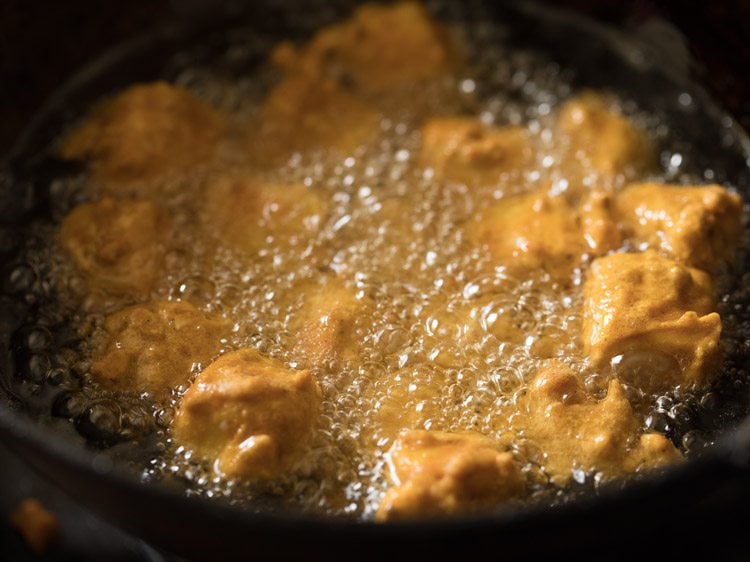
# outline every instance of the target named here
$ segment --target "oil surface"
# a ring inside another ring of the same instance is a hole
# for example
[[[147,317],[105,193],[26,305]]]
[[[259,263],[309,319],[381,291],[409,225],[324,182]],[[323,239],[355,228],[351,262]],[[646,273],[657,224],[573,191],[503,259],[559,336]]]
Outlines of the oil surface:
[[[580,70],[515,41],[509,25],[487,23],[467,9],[467,14],[447,14],[469,47],[471,64],[430,93],[431,102],[412,112],[396,112],[382,120],[377,140],[346,156],[322,152],[292,157],[268,176],[269,181],[302,183],[326,203],[330,211],[309,237],[270,237],[252,258],[195,227],[195,216],[204,208],[203,188],[217,176],[248,171],[245,148],[229,137],[215,160],[160,188],[160,204],[169,210],[178,226],[176,249],[166,257],[166,272],[153,293],[140,299],[184,300],[231,320],[234,327],[225,349],[253,347],[293,367],[301,365],[290,323],[302,304],[300,289],[334,276],[361,299],[374,303],[366,322],[356,323],[357,356],[314,370],[324,395],[320,420],[307,461],[315,469],[260,487],[213,478],[207,466],[170,441],[168,427],[184,387],[176,390],[169,404],[155,404],[147,397],[122,397],[98,388],[87,375],[91,348],[106,314],[133,303],[132,299],[89,293],[84,280],[59,250],[56,237],[59,221],[76,203],[99,198],[98,186],[83,174],[61,174],[50,183],[53,196],[51,219],[33,224],[19,260],[9,272],[5,291],[38,303],[36,317],[14,334],[17,374],[12,383],[15,393],[34,410],[70,420],[91,446],[105,447],[140,471],[144,480],[178,479],[190,494],[224,497],[255,510],[283,504],[328,513],[370,518],[387,486],[385,457],[397,429],[379,413],[395,400],[409,426],[454,431],[473,430],[502,440],[516,402],[543,361],[556,356],[584,375],[588,392],[600,397],[609,375],[588,370],[580,348],[581,300],[581,271],[565,286],[541,272],[519,279],[503,268],[493,268],[483,254],[466,241],[466,226],[479,210],[506,196],[551,185],[563,192],[569,185],[553,135],[554,114],[563,101],[581,89]],[[723,343],[728,350],[725,374],[717,387],[698,395],[678,392],[655,396],[627,389],[645,428],[666,433],[689,457],[712,443],[718,431],[744,414],[747,377],[743,367],[750,334],[750,322],[745,318],[750,290],[743,276],[747,240],[734,267],[720,284]],[[534,163],[513,180],[480,190],[437,179],[433,170],[419,164],[419,119],[434,113],[475,115],[487,124],[524,126],[535,149]],[[701,183],[719,181],[744,190],[746,177],[720,177],[721,161],[707,161],[701,145],[671,114],[709,113],[690,93],[677,89],[659,92],[659,103],[648,107],[613,85],[616,106],[661,145],[661,171],[648,179],[668,182]],[[234,130],[239,132],[252,120],[260,98],[275,76],[264,67],[231,80],[208,64],[193,64],[189,50],[175,58],[174,82],[190,87],[198,96],[229,112]],[[596,486],[601,478],[581,473],[567,491],[548,486],[543,464],[525,449],[521,434],[513,449],[545,501],[564,501],[581,488]],[[492,329],[499,318],[510,318],[523,336],[518,342],[499,341]],[[274,44],[253,41],[251,47],[240,42],[221,54],[225,60],[244,56],[242,49],[266,51]]]

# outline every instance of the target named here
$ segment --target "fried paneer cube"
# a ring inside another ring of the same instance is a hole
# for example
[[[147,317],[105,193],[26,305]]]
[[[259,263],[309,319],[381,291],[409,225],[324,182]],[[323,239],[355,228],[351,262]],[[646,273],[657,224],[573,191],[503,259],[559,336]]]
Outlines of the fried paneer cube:
[[[423,165],[432,167],[438,176],[454,182],[464,183],[470,186],[494,186],[510,178],[514,178],[532,163],[533,155],[526,130],[522,127],[490,127],[473,118],[462,117],[433,118],[423,125],[421,132],[422,137],[421,160]]]
[[[241,349],[222,356],[207,367],[195,380],[183,397],[172,427],[175,442],[191,450],[200,458],[211,463],[215,473],[233,479],[273,479],[292,466],[301,457],[312,434],[321,398],[321,392],[315,378],[306,370],[293,370],[274,359],[264,356],[255,350]]]
[[[686,267],[653,251],[640,253],[620,253],[594,260],[584,286],[583,347],[595,369],[604,369],[612,362],[619,376],[640,387],[653,390],[666,390],[678,385],[689,387],[706,385],[715,375],[721,360],[720,336],[721,320],[715,310],[710,279],[704,272]]]
[[[656,165],[656,150],[647,135],[633,123],[613,109],[604,97],[591,91],[564,103],[557,117],[557,127],[568,145],[568,149],[574,161],[580,163],[586,168],[590,167],[606,178],[616,178],[617,176],[632,177]]]
[[[444,516],[488,510],[524,493],[526,486],[524,476],[511,453],[503,451],[490,439],[478,434],[415,430],[404,433],[391,450],[390,457],[395,485],[386,492],[375,517],[380,521],[389,521]]]
[[[292,153],[316,150],[333,150],[349,154],[374,139],[380,130],[381,114],[368,104],[340,87],[335,81],[307,70],[302,70],[285,77],[269,91],[261,106],[258,130],[250,136],[251,149],[272,163],[286,160]]]
[[[225,118],[220,112],[197,98],[187,89],[161,82],[134,85],[96,107],[89,117],[66,137],[59,150],[60,157],[69,160],[89,160],[95,177],[107,186],[136,182],[143,182],[182,171],[210,159],[225,128]]]
[[[90,376],[104,387],[133,394],[148,393],[155,397],[162,397],[181,385],[187,384],[197,368],[210,362],[222,349],[222,339],[228,336],[230,326],[221,318],[206,314],[185,302],[165,302],[131,306],[106,317],[104,324],[105,336],[93,356],[90,369]]]
[[[586,396],[580,376],[567,367],[556,362],[552,362],[539,371],[519,405],[519,414],[515,419],[515,428],[544,453],[544,458],[540,461],[551,480],[558,485],[563,485],[571,479],[574,470],[601,473],[608,478],[657,467],[678,461],[682,456],[668,439],[657,433],[641,434],[639,421],[625,395],[621,383],[615,379],[610,382],[605,399],[597,400]]]
[[[366,297],[358,298],[355,291],[336,280],[330,280],[324,284],[310,284],[302,290],[304,301],[300,309],[292,321],[290,328],[295,341],[294,350],[300,357],[302,364],[311,367],[322,368],[355,358],[357,350],[356,332],[358,319],[363,318],[373,307],[372,300]]]
[[[731,260],[741,237],[742,198],[718,185],[696,186],[677,186],[652,183],[640,183],[628,186],[617,198],[617,210],[627,235],[637,243],[644,243],[686,265],[710,271]]]
[[[148,201],[116,200],[109,197],[96,202],[81,204],[66,216],[62,224],[59,236],[60,243],[92,286],[111,292],[144,294],[152,291],[159,279],[172,234],[172,225],[169,215],[157,205]]]
[[[584,240],[572,217],[572,210],[563,198],[533,192],[505,198],[480,213],[478,222],[471,223],[468,228],[468,237],[478,245],[486,245],[494,261],[520,276],[527,276],[537,270],[543,270],[555,277],[565,277],[579,261],[581,254],[585,252]]]
[[[422,5],[409,1],[389,5],[367,4],[360,6],[347,21],[322,28],[303,48],[295,49],[287,42],[274,53],[274,59],[292,71],[304,68],[317,69],[362,94],[377,94],[396,90],[406,85],[439,78],[450,70],[454,56],[452,47],[444,29],[431,18]]]
[[[272,183],[250,176],[225,176],[205,187],[204,225],[213,233],[218,233],[221,242],[236,250],[255,253],[266,245],[271,236],[274,244],[294,245],[303,244],[318,230],[327,213],[325,202],[314,190],[299,183]]]
[[[507,268],[512,274],[522,278],[532,275],[534,271],[543,270],[559,282],[569,278],[573,269],[580,264],[584,255],[598,255],[610,250],[619,242],[616,232],[616,225],[608,215],[606,208],[597,207],[578,209],[561,196],[551,196],[542,192],[531,192],[504,198],[479,213],[477,220],[467,226],[468,239],[476,245],[486,246],[494,262]]]

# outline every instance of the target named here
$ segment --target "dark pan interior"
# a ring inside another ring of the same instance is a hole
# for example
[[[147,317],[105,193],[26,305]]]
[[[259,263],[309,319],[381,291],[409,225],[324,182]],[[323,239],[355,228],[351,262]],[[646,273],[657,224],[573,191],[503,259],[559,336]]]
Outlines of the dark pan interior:
[[[606,546],[624,554],[639,546],[641,540],[680,534],[683,538],[673,548],[690,548],[690,532],[732,533],[742,521],[725,509],[728,496],[738,505],[750,496],[750,427],[739,423],[747,408],[747,389],[732,390],[730,424],[738,425],[702,456],[672,470],[625,487],[614,486],[593,497],[553,509],[529,508],[477,519],[383,525],[313,517],[295,513],[257,514],[215,502],[185,497],[179,488],[161,484],[143,485],[134,474],[121,468],[106,450],[87,448],[68,422],[48,419],[43,410],[16,398],[12,335],[35,311],[37,304],[20,298],[29,279],[15,275],[19,245],[29,221],[50,218],[50,182],[64,166],[50,154],[50,140],[101,97],[134,82],[174,77],[186,60],[210,62],[234,44],[258,45],[220,69],[233,77],[253,70],[265,57],[262,38],[303,37],[320,24],[334,20],[351,8],[341,1],[307,16],[273,11],[259,24],[259,14],[214,21],[202,26],[182,25],[153,31],[103,54],[52,95],[35,117],[0,168],[0,261],[3,271],[0,299],[0,353],[4,367],[0,377],[0,436],[37,469],[75,497],[126,528],[164,548],[197,559],[296,559],[378,559],[418,547],[420,554],[438,559],[494,552],[507,556],[532,558],[553,551],[594,555]],[[691,163],[698,170],[714,162],[717,182],[732,183],[747,196],[750,191],[749,144],[743,132],[708,100],[706,93],[693,81],[683,64],[684,51],[668,52],[622,33],[594,26],[559,12],[532,4],[489,8],[479,3],[438,7],[448,17],[457,8],[464,18],[494,17],[508,23],[514,44],[547,52],[564,67],[588,60],[575,78],[579,86],[611,88],[664,116],[679,132],[678,136],[693,142],[701,158]],[[665,103],[664,92],[685,91],[701,103],[702,110],[686,116],[672,103]],[[624,67],[620,61],[623,49],[633,57],[633,65]],[[732,368],[742,368],[745,356],[729,358]]]

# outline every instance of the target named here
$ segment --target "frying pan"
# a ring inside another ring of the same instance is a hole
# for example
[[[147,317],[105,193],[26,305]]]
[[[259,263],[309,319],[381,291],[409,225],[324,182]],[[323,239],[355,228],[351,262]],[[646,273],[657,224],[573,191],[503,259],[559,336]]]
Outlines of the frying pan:
[[[40,282],[39,273],[19,269],[16,258],[26,224],[51,214],[51,180],[64,169],[50,154],[50,142],[74,117],[82,115],[95,100],[134,82],[174,77],[184,55],[209,62],[239,38],[247,44],[261,46],[260,38],[304,37],[318,24],[337,19],[351,9],[350,2],[328,2],[312,17],[297,3],[263,3],[248,7],[232,1],[217,7],[196,0],[172,5],[181,21],[132,37],[96,58],[54,92],[34,115],[0,167],[0,263],[4,268],[0,306],[0,437],[35,469],[75,498],[131,532],[166,550],[192,559],[327,560],[376,560],[416,552],[420,558],[451,559],[488,555],[532,559],[548,553],[617,559],[647,552],[656,555],[652,542],[671,553],[696,553],[708,537],[724,541],[741,533],[750,494],[750,421],[745,419],[749,397],[745,387],[716,391],[725,406],[728,429],[703,454],[668,471],[626,485],[614,484],[599,492],[553,508],[538,506],[506,508],[489,516],[382,525],[285,511],[258,512],[190,496],[173,482],[145,483],[110,450],[88,447],[68,422],[45,415],[50,395],[33,400],[18,400],[14,336],[40,305],[23,297],[27,284]],[[689,52],[660,35],[673,28],[663,27],[641,33],[637,40],[627,33],[591,24],[547,6],[534,4],[485,6],[463,3],[461,14],[506,22],[516,43],[551,53],[563,67],[587,59],[588,63],[575,79],[583,86],[611,87],[678,124],[683,135],[695,142],[702,159],[693,165],[721,162],[714,181],[733,183],[748,197],[750,143],[736,124],[710,102],[706,93],[694,83]],[[662,99],[661,92],[679,89],[702,103],[703,110],[687,119]],[[249,71],[267,55],[260,47],[227,64],[228,74]],[[733,350],[727,368],[742,368],[747,359],[742,350]],[[630,71],[622,67],[623,49],[635,57]],[[714,84],[730,103],[737,93]],[[441,9],[450,17],[453,7],[445,3]]]

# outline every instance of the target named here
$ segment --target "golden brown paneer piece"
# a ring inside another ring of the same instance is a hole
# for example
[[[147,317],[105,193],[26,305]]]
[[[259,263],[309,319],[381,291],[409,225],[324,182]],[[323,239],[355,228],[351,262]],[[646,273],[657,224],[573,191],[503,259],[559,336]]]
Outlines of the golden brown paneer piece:
[[[472,187],[493,186],[515,177],[531,164],[533,155],[526,130],[522,127],[488,127],[476,119],[465,117],[433,118],[424,124],[421,130],[422,139],[421,160],[423,165],[432,167],[438,176],[454,182],[464,183]]]
[[[620,175],[627,178],[632,177],[655,166],[656,162],[656,151],[647,134],[611,107],[606,98],[593,92],[589,92],[565,102],[560,110],[557,119],[557,126],[564,139],[568,144],[568,150],[573,160],[593,169],[606,178],[613,179]],[[570,174],[576,180],[575,174]]]
[[[97,202],[81,204],[66,216],[62,224],[59,237],[62,246],[72,258],[76,265],[87,278],[91,286],[111,292],[144,294],[153,290],[159,279],[172,234],[172,226],[170,216],[154,203],[147,201],[120,200],[105,198]]]
[[[352,359],[356,356],[357,349],[356,332],[358,319],[365,317],[374,305],[369,297],[357,298],[355,290],[346,286],[339,281],[333,279],[324,284],[309,284],[302,290],[304,301],[301,308],[291,322],[290,329],[295,340],[294,351],[300,358],[302,364],[310,367],[321,368]]]
[[[552,278],[562,282],[569,278],[573,268],[581,264],[584,255],[599,255],[614,248],[619,242],[616,225],[608,215],[607,207],[595,202],[585,203],[581,210],[573,206],[562,196],[551,196],[545,193],[532,192],[504,198],[480,213],[476,221],[468,225],[467,234],[470,241],[477,245],[485,245],[496,264],[506,266],[511,273],[520,277],[526,277],[540,270],[546,271]]]
[[[222,349],[222,339],[228,336],[229,326],[223,319],[205,314],[190,304],[182,302],[157,302],[147,305],[131,306],[108,316],[103,324],[106,334],[93,356],[90,371],[91,377],[104,387],[123,392],[139,395],[146,392],[157,398],[162,397],[177,387],[188,383],[193,373],[202,365],[208,364]]]
[[[323,28],[303,47],[296,49],[286,42],[273,55],[274,59],[289,70],[314,69],[364,95],[387,93],[407,85],[438,78],[450,70],[454,53],[444,29],[432,19],[420,3],[409,1],[387,5],[367,4],[359,7],[349,20]]]
[[[639,183],[628,186],[617,198],[617,212],[627,235],[637,243],[644,243],[689,266],[711,271],[731,260],[741,237],[742,200],[740,196],[729,191],[718,185],[696,186],[677,186],[652,183]]]
[[[345,153],[352,153],[356,148],[373,140],[379,132],[381,116],[373,107],[341,88],[334,80],[315,74],[307,68],[298,72],[289,74],[271,89],[262,103],[258,130],[250,136],[251,149],[272,163],[286,160],[292,153],[316,150],[334,150]]]
[[[511,453],[503,451],[491,440],[479,434],[415,430],[404,433],[391,450],[390,457],[395,485],[388,490],[381,503],[376,515],[377,521],[393,521],[418,518],[446,516],[488,510],[525,492],[525,478]]]
[[[191,450],[200,458],[211,463],[215,473],[233,479],[272,479],[291,467],[300,457],[311,436],[321,398],[319,386],[308,370],[292,370],[276,360],[262,355],[257,350],[243,349],[225,354],[208,366],[195,380],[183,397],[173,424],[172,431],[176,443]]]
[[[616,380],[610,381],[606,397],[600,401],[586,396],[580,376],[569,368],[553,361],[546,367],[542,368],[531,383],[529,390],[519,402],[519,415],[515,417],[515,425],[530,442],[544,452],[542,463],[548,475],[555,484],[563,485],[570,480],[573,471],[600,472],[608,478],[657,467],[678,461],[682,456],[664,435],[653,433],[641,435],[639,422],[626,398],[621,384]]]
[[[96,107],[90,116],[66,137],[59,150],[60,157],[69,160],[89,160],[96,179],[108,186],[114,186],[135,182],[141,183],[160,177],[177,173],[210,159],[225,128],[225,118],[220,112],[197,98],[189,90],[161,82],[134,85]]]
[[[605,369],[612,360],[618,375],[643,389],[666,390],[676,386],[691,387],[705,385],[715,376],[721,360],[720,336],[721,320],[715,309],[710,279],[704,272],[686,267],[653,251],[640,253],[620,253],[594,260],[584,286],[583,347],[595,369]]]
[[[270,183],[251,176],[225,176],[206,187],[204,214],[204,224],[213,233],[217,234],[221,241],[236,250],[255,253],[266,245],[268,237],[273,237],[273,245],[291,245],[304,244],[319,228],[327,213],[325,202],[316,191],[301,184]]]

